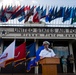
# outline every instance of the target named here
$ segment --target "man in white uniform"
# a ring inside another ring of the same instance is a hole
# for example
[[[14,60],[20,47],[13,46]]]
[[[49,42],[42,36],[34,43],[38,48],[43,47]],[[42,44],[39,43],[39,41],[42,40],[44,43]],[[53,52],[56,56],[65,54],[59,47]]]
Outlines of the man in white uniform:
[[[44,41],[43,43],[44,47],[44,48],[40,53],[39,55],[41,60],[43,58],[46,57],[55,57],[56,55],[53,50],[49,48],[50,43],[48,41]]]

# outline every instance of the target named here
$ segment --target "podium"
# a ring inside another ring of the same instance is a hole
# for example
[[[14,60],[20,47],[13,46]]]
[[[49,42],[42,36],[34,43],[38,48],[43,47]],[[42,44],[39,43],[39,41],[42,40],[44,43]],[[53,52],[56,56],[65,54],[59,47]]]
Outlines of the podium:
[[[60,62],[60,59],[55,57],[46,57],[42,59],[38,62],[42,65],[42,75],[57,75],[57,64],[61,63]]]

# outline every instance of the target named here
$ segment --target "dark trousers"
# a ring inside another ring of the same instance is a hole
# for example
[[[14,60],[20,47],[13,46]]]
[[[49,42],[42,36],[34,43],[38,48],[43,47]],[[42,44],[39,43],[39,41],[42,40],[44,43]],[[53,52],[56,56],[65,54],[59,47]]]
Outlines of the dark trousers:
[[[67,64],[67,73],[73,73],[73,64],[71,63],[69,64]]]

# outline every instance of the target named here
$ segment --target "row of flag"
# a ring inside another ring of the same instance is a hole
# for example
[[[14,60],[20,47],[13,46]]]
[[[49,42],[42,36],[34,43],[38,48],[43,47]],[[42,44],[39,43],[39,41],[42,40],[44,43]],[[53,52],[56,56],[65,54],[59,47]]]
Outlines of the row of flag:
[[[44,49],[44,47],[42,46],[39,47],[37,51],[36,50],[36,43],[33,43],[28,46],[26,46],[26,42],[23,43],[15,48],[15,41],[16,43],[15,39],[4,51],[0,56],[0,67],[5,67],[7,65],[11,63],[15,63],[14,64],[15,67],[24,62],[25,62],[29,61],[27,65],[27,72],[30,71],[31,67],[33,66],[37,66],[37,63],[40,59],[39,54],[42,49]]]
[[[63,18],[62,21],[63,22],[64,22],[71,19],[71,23],[72,25],[75,21],[76,23],[76,7],[59,7],[61,8],[55,7],[51,7],[51,8],[46,6],[44,9],[42,5],[42,7],[38,6],[31,6],[33,7],[29,6],[9,6],[7,7],[6,5],[4,9],[3,6],[2,6],[0,10],[0,21],[2,22],[6,22],[10,20],[15,19],[17,18],[19,22],[23,21],[24,19],[24,23],[28,21],[31,16],[32,16],[32,22],[36,22],[36,23],[40,22],[40,20],[44,18],[45,20],[45,22],[51,22],[51,21],[56,19],[59,18]]]

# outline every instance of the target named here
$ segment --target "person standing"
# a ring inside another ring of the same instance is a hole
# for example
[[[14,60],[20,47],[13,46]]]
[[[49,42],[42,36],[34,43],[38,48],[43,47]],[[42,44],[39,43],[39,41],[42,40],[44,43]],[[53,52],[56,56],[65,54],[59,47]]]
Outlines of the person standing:
[[[63,66],[62,62],[63,56],[61,56],[60,61],[61,73],[63,73]]]
[[[40,53],[40,55],[39,53],[40,59],[47,57],[55,57],[56,55],[53,50],[49,48],[50,43],[47,41],[45,41],[43,42],[44,48]]]
[[[70,73],[71,68],[70,61],[70,55],[68,55],[67,58],[67,73]]]
[[[73,73],[74,62],[74,58],[72,54],[71,54],[69,59],[70,61],[70,70],[71,68],[70,72]]]
[[[67,73],[67,61],[65,57],[63,55],[62,59],[63,71],[63,73]]]

